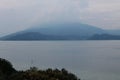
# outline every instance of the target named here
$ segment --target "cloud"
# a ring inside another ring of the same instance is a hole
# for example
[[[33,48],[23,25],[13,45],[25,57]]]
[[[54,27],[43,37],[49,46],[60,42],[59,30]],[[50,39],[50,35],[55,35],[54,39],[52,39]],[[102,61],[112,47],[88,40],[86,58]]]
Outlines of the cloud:
[[[23,10],[24,12],[24,10],[29,11],[29,10],[34,11],[29,14],[34,14],[33,18],[34,18],[33,20],[38,18],[38,19],[42,18],[46,19],[50,18],[48,19],[56,19],[54,18],[58,19],[63,18],[64,20],[68,18],[72,18],[70,19],[72,20],[74,17],[74,19],[77,18],[79,18],[75,16],[79,14],[79,7],[84,7],[86,6],[82,4],[85,4],[85,0],[34,0],[36,1],[30,0],[14,0],[8,1],[10,0],[5,0],[3,1],[4,0],[0,1],[0,9],[14,10],[15,12],[19,12],[19,10]],[[69,20],[71,20],[69,19],[67,19]]]
[[[76,21],[85,23],[97,26],[103,28],[120,28],[119,25],[120,25],[119,20],[120,22],[120,0],[0,0],[0,23],[1,21],[0,28],[0,33],[4,33],[13,32],[27,28],[32,26],[33,25],[40,23],[59,21],[59,22],[61,21],[66,22],[64,21],[72,22],[76,22]],[[7,29],[9,30],[6,30]]]
[[[30,27],[32,25],[39,23],[41,23],[53,21],[78,21],[79,19],[80,18],[76,15],[79,15],[79,8],[82,7],[80,8],[85,8],[85,6],[83,4],[87,3],[83,0],[0,0],[0,18],[1,18],[0,20],[2,24],[0,24],[1,28],[5,30],[2,31],[5,31],[7,27],[8,29],[8,31],[15,31],[17,29],[21,29],[19,30],[24,29]],[[8,28],[9,27],[11,28]]]
[[[35,1],[31,0],[0,0],[0,9],[5,9],[16,8],[29,6],[37,4],[35,3],[38,2],[38,0]]]
[[[78,15],[79,17],[79,12],[80,8],[84,8],[85,6],[84,7],[82,3],[86,4],[85,3],[85,1],[81,0],[55,0],[49,1],[51,0],[46,0],[44,1],[43,2],[41,8],[42,6],[42,9],[38,8],[36,15],[35,15],[33,20],[36,20],[33,22],[36,22],[40,20],[42,17],[42,22],[43,20],[47,21],[46,20],[50,21],[54,20],[52,21],[70,21],[68,20],[73,21],[78,21],[79,19]]]
[[[82,10],[80,16],[81,14],[81,21],[89,24],[101,27],[107,29],[119,29],[120,27],[120,22],[119,24],[120,16],[120,7],[119,9],[120,5],[120,0],[96,0],[92,1],[94,0],[89,0],[89,5],[86,9]]]

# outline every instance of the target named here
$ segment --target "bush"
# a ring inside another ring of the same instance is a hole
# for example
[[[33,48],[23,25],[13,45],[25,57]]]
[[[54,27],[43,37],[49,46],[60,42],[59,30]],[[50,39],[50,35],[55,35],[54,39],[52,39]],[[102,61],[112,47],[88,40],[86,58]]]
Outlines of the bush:
[[[35,67],[31,67],[29,70],[23,71],[16,71],[13,67],[10,62],[4,59],[0,59],[0,80],[81,80],[77,78],[74,74],[70,73],[65,69],[60,69],[62,70],[56,69],[52,69],[50,68],[46,70],[39,70],[39,69]]]

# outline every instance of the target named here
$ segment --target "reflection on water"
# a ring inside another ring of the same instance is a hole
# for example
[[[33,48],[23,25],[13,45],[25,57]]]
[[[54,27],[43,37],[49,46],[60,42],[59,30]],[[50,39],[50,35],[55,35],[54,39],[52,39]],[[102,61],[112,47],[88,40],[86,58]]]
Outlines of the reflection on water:
[[[17,42],[10,42],[4,41],[6,42],[0,42],[0,57],[7,59],[12,62],[15,68],[18,69],[27,69],[31,66],[36,66],[40,68],[40,69],[53,68],[65,68],[75,73],[83,79],[81,80],[120,80],[120,41],[39,41],[23,42],[25,41]]]

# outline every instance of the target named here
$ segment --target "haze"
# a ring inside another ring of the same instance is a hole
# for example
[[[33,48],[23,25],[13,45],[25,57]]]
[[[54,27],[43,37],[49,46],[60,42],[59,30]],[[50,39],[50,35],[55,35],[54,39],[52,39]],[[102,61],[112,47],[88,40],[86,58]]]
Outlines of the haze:
[[[37,24],[41,24],[51,22],[79,22],[88,24],[92,25],[105,29],[120,29],[120,22],[119,24],[120,18],[120,0],[0,0],[0,35],[4,35],[10,33],[11,33],[28,28]]]

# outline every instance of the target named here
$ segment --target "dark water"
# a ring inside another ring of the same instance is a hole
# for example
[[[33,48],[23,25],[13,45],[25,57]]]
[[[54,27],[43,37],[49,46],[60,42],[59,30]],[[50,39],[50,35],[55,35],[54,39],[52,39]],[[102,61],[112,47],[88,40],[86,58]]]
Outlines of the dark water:
[[[3,58],[7,59],[12,62],[12,63],[16,69],[27,69],[31,66],[35,66],[41,69],[52,68],[57,68],[62,69],[60,68],[65,68],[70,71],[74,73],[79,76],[82,80],[120,80],[120,41],[39,41],[33,42],[35,41],[27,42],[22,41],[20,42],[10,42],[4,41],[6,42],[0,42],[0,57]]]

